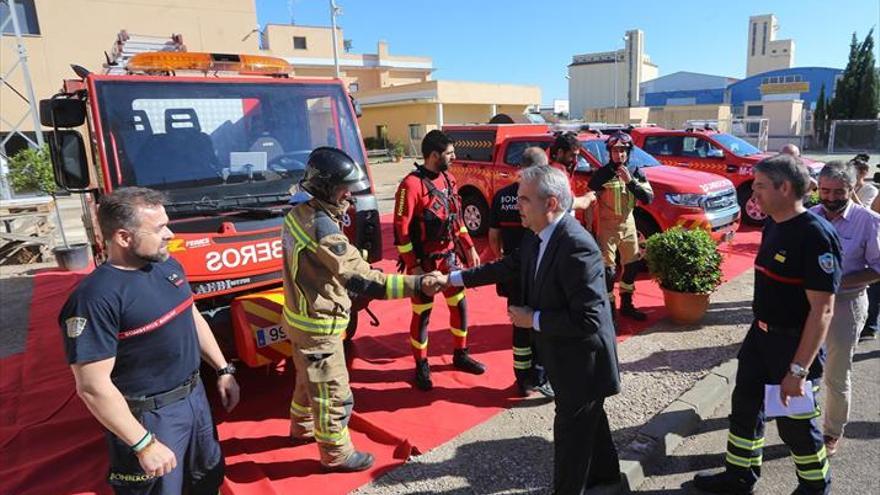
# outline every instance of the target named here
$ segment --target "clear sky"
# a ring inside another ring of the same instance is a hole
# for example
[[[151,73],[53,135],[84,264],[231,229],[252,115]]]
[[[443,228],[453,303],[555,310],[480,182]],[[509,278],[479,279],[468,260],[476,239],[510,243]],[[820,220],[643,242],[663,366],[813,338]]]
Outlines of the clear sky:
[[[578,0],[431,0],[337,0],[344,13],[337,19],[346,39],[352,39],[354,53],[375,53],[377,40],[387,40],[391,54],[432,57],[435,68],[433,79],[461,80],[540,85],[544,104],[568,97],[565,77],[572,55],[622,48],[624,31],[637,28],[645,32],[646,52],[659,67],[661,76],[682,70],[741,78],[745,76],[748,16],[775,13],[779,23],[778,39],[795,39],[795,66],[845,67],[851,35],[855,31],[861,40],[871,28],[880,25],[880,0],[734,0],[730,1],[658,0],[632,0],[625,2]],[[295,24],[329,26],[329,0],[256,0],[259,23],[290,23],[292,9]]]

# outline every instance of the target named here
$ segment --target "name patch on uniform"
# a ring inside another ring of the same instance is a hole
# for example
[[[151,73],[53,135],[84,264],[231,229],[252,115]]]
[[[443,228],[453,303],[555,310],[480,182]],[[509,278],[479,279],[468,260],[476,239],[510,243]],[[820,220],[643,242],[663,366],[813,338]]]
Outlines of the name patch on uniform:
[[[170,283],[176,287],[180,287],[182,285],[183,281],[179,274],[175,273],[171,273],[167,278],[167,279]]]
[[[69,338],[76,338],[81,335],[85,328],[87,323],[87,319],[82,317],[70,317],[65,320],[66,333]]]
[[[818,256],[818,262],[821,269],[828,274],[832,273],[834,269],[834,259],[832,253],[826,253]]]

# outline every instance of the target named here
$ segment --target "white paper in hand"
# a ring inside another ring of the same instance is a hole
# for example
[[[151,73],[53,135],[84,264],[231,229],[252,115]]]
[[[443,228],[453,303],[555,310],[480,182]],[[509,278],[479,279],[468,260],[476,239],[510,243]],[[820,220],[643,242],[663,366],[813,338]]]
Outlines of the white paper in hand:
[[[787,407],[783,405],[780,395],[780,385],[773,385],[769,384],[765,385],[765,396],[764,400],[765,416],[768,418],[801,415],[813,412],[815,409],[814,397],[811,382],[807,381],[805,384],[805,394],[800,397],[789,397],[789,404]]]

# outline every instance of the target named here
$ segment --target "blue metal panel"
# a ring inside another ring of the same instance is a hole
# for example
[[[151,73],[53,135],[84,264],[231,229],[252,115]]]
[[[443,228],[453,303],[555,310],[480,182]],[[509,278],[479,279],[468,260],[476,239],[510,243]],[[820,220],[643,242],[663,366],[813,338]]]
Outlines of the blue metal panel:
[[[660,92],[648,93],[644,95],[645,106],[664,106],[668,104],[667,101],[671,99],[678,99],[691,98],[695,100],[695,104],[720,104],[724,102],[724,98],[725,90],[720,88],[713,89],[689,90]]]
[[[809,106],[813,106],[818,98],[823,82],[826,88],[826,96],[830,98],[832,94],[836,79],[843,71],[839,69],[816,67],[806,67],[804,68],[793,68],[770,71],[752,76],[732,84],[728,88],[730,95],[730,103],[734,106],[742,106],[745,101],[760,101],[762,97],[760,89],[763,79],[769,77],[782,77],[796,75],[801,76],[802,81],[809,84],[808,91],[800,93],[800,99],[804,100]]]

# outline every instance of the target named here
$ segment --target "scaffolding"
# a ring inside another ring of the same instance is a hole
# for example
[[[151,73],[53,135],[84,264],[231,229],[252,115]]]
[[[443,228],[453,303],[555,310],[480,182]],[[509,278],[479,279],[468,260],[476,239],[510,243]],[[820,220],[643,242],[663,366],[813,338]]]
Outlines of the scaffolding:
[[[17,136],[25,140],[31,147],[42,148],[44,144],[44,139],[41,127],[37,105],[28,64],[28,57],[21,28],[21,22],[18,17],[15,0],[0,0],[0,3],[6,4],[9,16],[0,23],[0,33],[5,33],[11,22],[15,41],[12,48],[15,53],[16,61],[6,72],[0,75],[0,91],[9,91],[22,100],[27,104],[27,109],[20,119],[14,123],[7,120],[7,116],[0,114],[0,121],[9,132],[0,142],[0,167],[0,199],[5,200],[11,199],[12,195],[11,189],[8,184],[6,165],[11,157],[6,154],[6,145],[13,138]],[[9,78],[20,72],[22,81],[21,88],[16,88]],[[34,138],[29,137],[23,129],[27,124],[29,118],[33,128]]]

